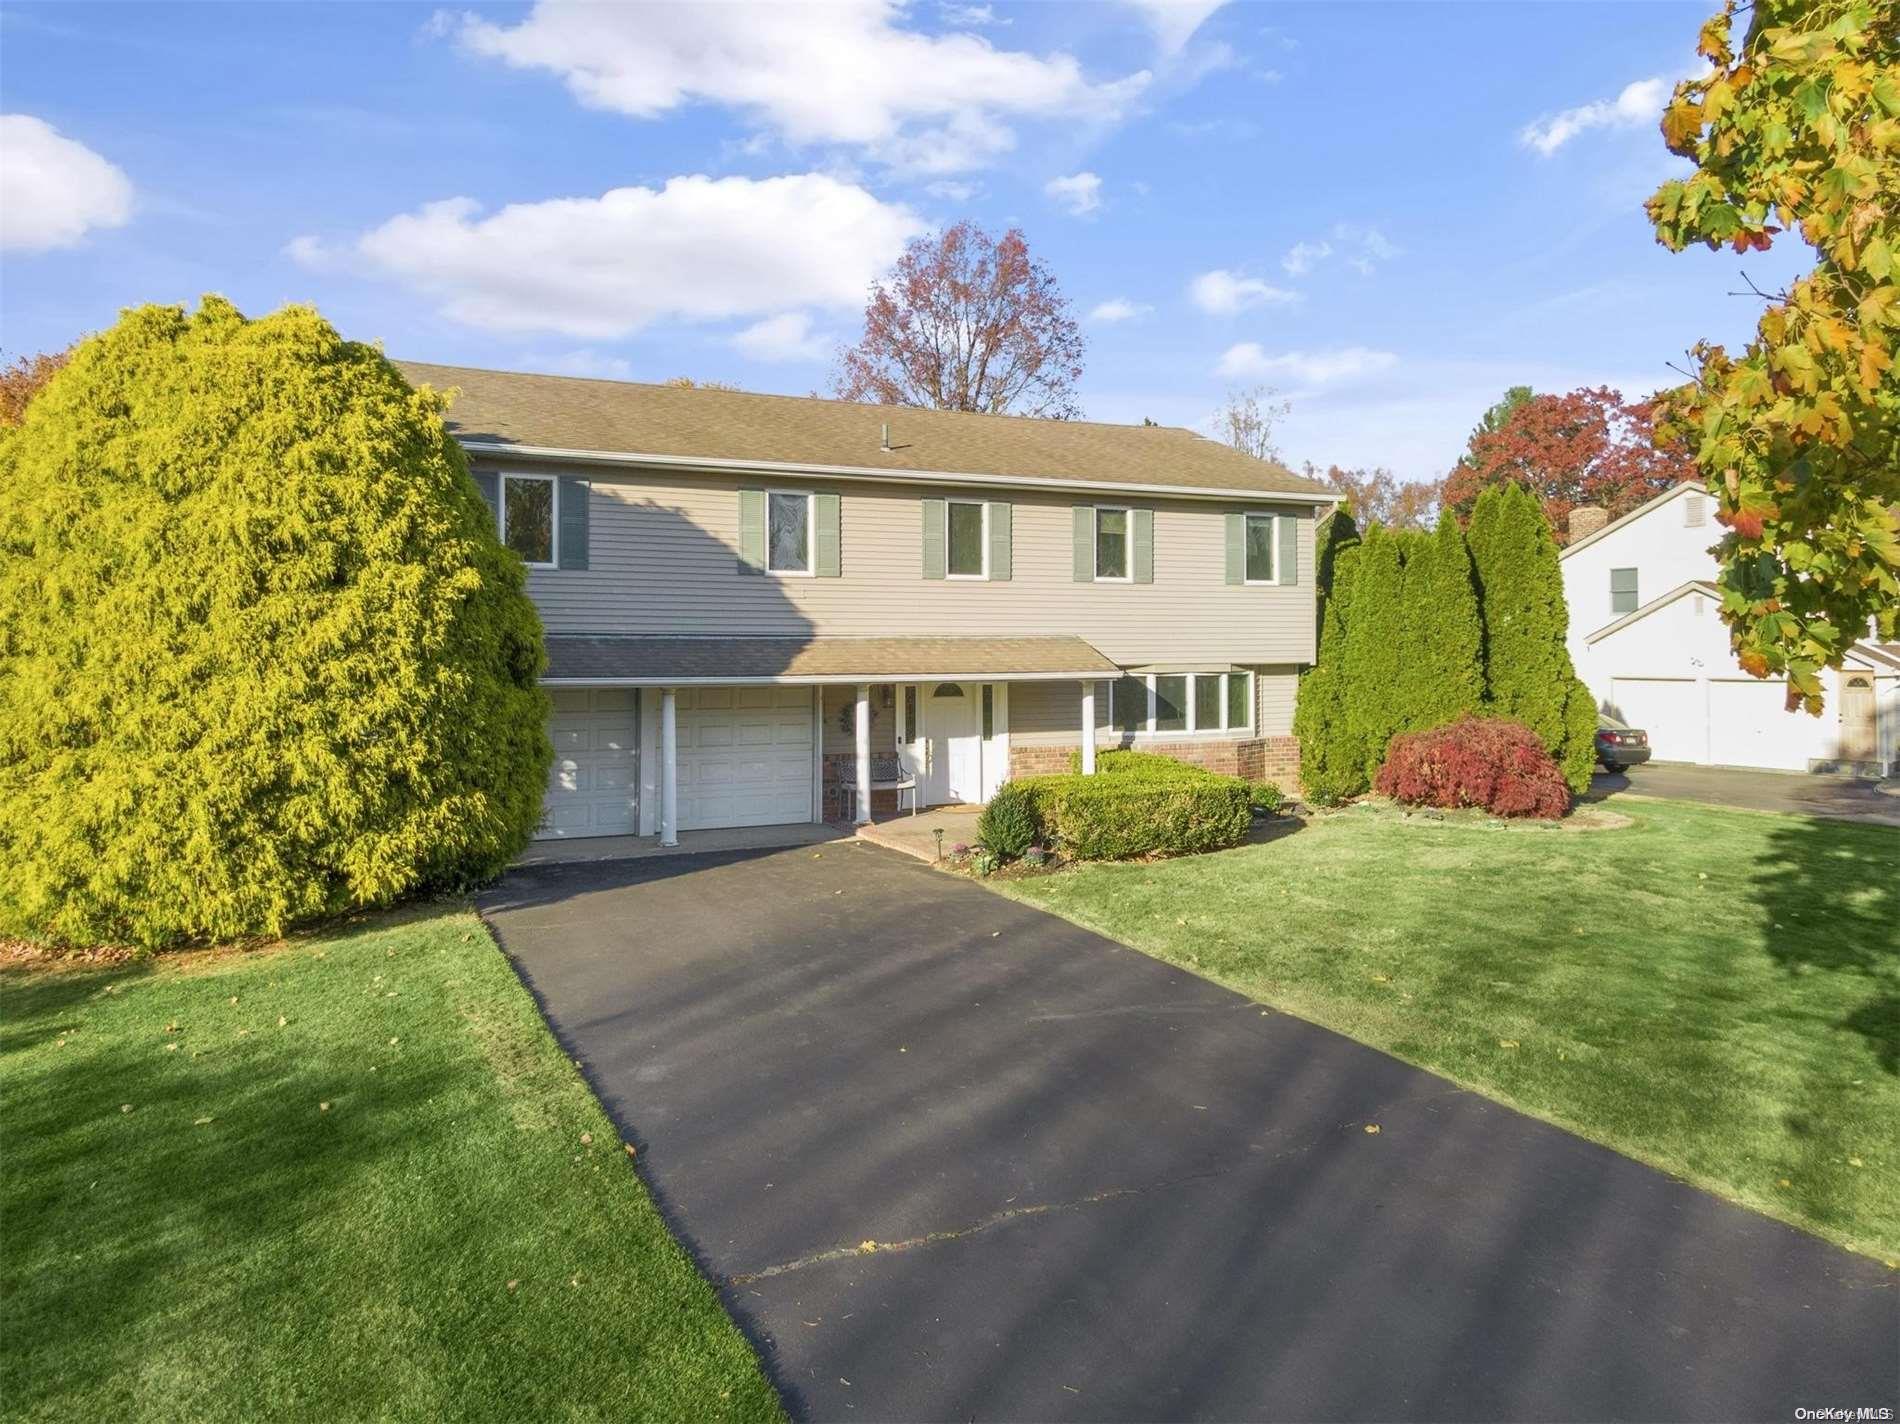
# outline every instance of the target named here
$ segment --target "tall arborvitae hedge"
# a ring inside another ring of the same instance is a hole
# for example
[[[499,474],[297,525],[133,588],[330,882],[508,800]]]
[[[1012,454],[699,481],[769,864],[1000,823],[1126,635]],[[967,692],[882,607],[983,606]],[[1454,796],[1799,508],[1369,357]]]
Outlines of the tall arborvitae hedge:
[[[1555,539],[1536,499],[1514,481],[1487,489],[1476,502],[1466,536],[1476,578],[1484,629],[1487,696],[1490,714],[1522,722],[1535,732],[1562,767],[1574,793],[1587,789],[1594,753],[1595,708],[1587,688],[1577,679],[1566,645],[1567,611]]]
[[[1318,564],[1317,597],[1321,617],[1316,664],[1301,677],[1293,727],[1300,744],[1302,789],[1307,798],[1325,805],[1356,795],[1366,789],[1363,761],[1345,717],[1343,663],[1350,615],[1359,537],[1350,516],[1341,510],[1322,522],[1317,533]]]
[[[194,316],[177,307],[140,307],[83,345],[0,440],[0,933],[80,944],[122,940],[146,945],[280,932],[294,922],[494,874],[524,845],[537,822],[549,759],[540,631],[520,560],[497,544],[492,519],[442,421],[443,399],[415,391],[375,348],[346,341],[312,309],[291,307],[255,322],[210,296]]]
[[[1464,532],[1450,511],[1442,515],[1435,533],[1415,535],[1409,543],[1404,573],[1404,657],[1397,694],[1404,730],[1426,730],[1481,711],[1484,699],[1483,639],[1479,603]]]
[[[1404,606],[1403,537],[1375,524],[1366,531],[1356,555],[1352,604],[1344,654],[1345,716],[1367,785],[1382,763],[1391,737],[1404,729],[1398,695],[1402,669],[1408,652],[1404,644]]]

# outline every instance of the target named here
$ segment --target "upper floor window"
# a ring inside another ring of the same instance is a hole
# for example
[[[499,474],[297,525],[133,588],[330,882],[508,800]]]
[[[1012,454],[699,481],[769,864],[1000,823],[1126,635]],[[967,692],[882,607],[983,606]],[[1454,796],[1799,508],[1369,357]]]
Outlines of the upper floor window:
[[[812,495],[805,493],[770,492],[768,500],[767,568],[773,573],[811,574],[812,570]]]
[[[1276,516],[1270,514],[1248,513],[1245,519],[1245,560],[1244,579],[1247,584],[1270,584],[1276,582]]]
[[[1638,606],[1638,570],[1634,568],[1610,569],[1611,612],[1617,614],[1633,612]]]
[[[502,475],[501,534],[503,543],[520,555],[530,567],[552,568],[556,565],[557,480],[552,476]]]
[[[947,572],[949,577],[982,579],[988,576],[987,503],[978,501],[951,500],[947,502]]]
[[[1129,509],[1097,506],[1095,510],[1095,562],[1094,575],[1097,580],[1126,581],[1130,578],[1131,557],[1130,552],[1131,513]]]

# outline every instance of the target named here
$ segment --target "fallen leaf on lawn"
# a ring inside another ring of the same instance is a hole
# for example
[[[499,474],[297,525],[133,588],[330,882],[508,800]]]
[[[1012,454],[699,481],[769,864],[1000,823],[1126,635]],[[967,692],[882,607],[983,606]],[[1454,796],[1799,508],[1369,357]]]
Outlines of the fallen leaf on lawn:
[[[390,1046],[395,1046],[399,1044],[399,1038],[393,1036],[389,1041]]]
[[[624,1145],[626,1155],[633,1159],[637,1154],[635,1144],[628,1143]]]
[[[1365,1124],[1364,1131],[1368,1134],[1377,1134],[1382,1130],[1378,1124]]]
[[[229,1001],[232,1006],[236,1006],[239,1002],[239,998],[236,996],[232,996]]]
[[[167,1051],[177,1051],[179,1045],[175,1042],[170,1042],[165,1045]]]
[[[194,1120],[194,1125],[207,1125],[213,1122],[214,1118],[210,1116],[203,1116]]]
[[[1784,1189],[1791,1188],[1791,1182],[1788,1178],[1783,1178],[1778,1181],[1778,1187]]]
[[[280,1015],[276,1025],[280,1028],[286,1026],[288,1022],[287,1017]]]
[[[1851,1156],[1847,1159],[1850,1166],[1857,1168],[1864,1168],[1864,1162],[1859,1156]]]
[[[328,1101],[319,1103],[319,1112],[327,1113],[330,1109],[331,1105]]]
[[[583,1132],[580,1136],[580,1140],[583,1145],[591,1145],[593,1139],[591,1133]]]
[[[867,1239],[859,1244],[857,1249],[859,1253],[868,1254],[877,1251],[877,1244],[875,1240]]]
[[[165,1032],[174,1033],[178,1031],[178,1025],[175,1019],[167,1023]]]
[[[1373,982],[1380,983],[1390,983],[1388,976],[1381,974],[1373,974],[1370,977]]]
[[[1499,1039],[1498,1041],[1500,1048],[1505,1049],[1514,1050],[1520,1047],[1519,1041],[1512,1039]]]
[[[505,1284],[508,1291],[513,1292],[517,1289],[519,1282],[515,1279],[511,1279]]]

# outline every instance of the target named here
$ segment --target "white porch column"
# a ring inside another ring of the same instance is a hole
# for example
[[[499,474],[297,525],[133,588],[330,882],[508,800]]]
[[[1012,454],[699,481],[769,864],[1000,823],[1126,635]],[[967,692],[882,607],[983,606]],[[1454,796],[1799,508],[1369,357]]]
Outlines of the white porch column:
[[[871,820],[870,806],[871,794],[871,756],[870,725],[871,721],[870,684],[860,684],[857,689],[857,698],[855,710],[856,792],[856,824],[869,824]]]
[[[667,687],[662,690],[661,721],[661,802],[659,827],[660,843],[664,846],[678,845],[677,708],[676,688]]]
[[[1095,684],[1094,680],[1085,680],[1082,684],[1081,711],[1081,772],[1086,775],[1095,773],[1096,768],[1096,743]]]

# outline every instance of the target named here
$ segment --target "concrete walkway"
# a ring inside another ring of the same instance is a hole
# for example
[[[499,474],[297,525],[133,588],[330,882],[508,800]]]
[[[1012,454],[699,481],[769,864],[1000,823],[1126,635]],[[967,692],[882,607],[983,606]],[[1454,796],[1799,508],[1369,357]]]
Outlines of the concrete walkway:
[[[1793,1420],[1802,1406],[1900,1406],[1900,1275],[1392,1059],[970,883],[856,839],[806,848],[516,869],[479,905],[629,1141],[662,1209],[754,1340],[795,1416],[831,1420]]]
[[[976,827],[982,807],[956,805],[923,809],[918,815],[898,814],[856,829],[858,838],[933,864],[938,857],[939,830],[942,852],[947,855],[958,843],[974,845],[977,839]]]

